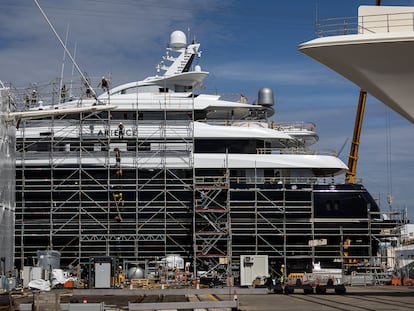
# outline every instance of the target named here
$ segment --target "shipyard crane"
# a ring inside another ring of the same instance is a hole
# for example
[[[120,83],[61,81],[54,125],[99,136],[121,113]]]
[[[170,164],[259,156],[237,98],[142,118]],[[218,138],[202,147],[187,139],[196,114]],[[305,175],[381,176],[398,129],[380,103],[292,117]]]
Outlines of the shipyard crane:
[[[358,104],[356,115],[353,135],[351,144],[351,148],[348,161],[348,170],[346,173],[346,183],[354,183],[356,178],[356,170],[358,155],[362,125],[365,108],[367,93],[365,90],[361,89]]]

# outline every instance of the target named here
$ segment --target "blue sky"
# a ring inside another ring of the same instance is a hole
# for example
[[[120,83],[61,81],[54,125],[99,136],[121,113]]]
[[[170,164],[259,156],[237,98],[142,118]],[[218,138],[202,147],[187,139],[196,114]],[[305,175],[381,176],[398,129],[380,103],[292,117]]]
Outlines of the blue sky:
[[[92,77],[98,77],[110,74],[113,85],[144,78],[155,73],[155,65],[159,62],[172,31],[177,29],[187,31],[200,42],[203,53],[199,64],[211,74],[205,81],[206,93],[243,93],[252,102],[255,98],[260,87],[267,86],[274,90],[276,101],[274,121],[307,121],[316,123],[320,139],[314,148],[339,150],[348,138],[340,157],[346,164],[349,151],[359,93],[359,88],[317,62],[298,52],[297,45],[314,38],[316,15],[322,18],[356,16],[358,6],[375,4],[375,0],[292,0],[288,1],[260,0],[253,1],[205,0],[38,0],[41,6],[63,39],[69,26],[68,47],[73,51],[76,44],[76,59],[80,67]],[[369,95],[366,109],[357,169],[358,175],[375,198],[379,199],[382,210],[389,210],[386,200],[387,194],[392,193],[394,197],[393,209],[407,208],[410,219],[414,220],[414,193],[412,186],[414,169],[413,152],[414,126]],[[19,87],[28,86],[31,82],[52,81],[60,76],[63,50],[32,0],[1,0],[0,8],[0,79]],[[382,0],[382,5],[414,5],[413,1],[392,1]],[[71,75],[71,64],[67,61],[65,75]]]

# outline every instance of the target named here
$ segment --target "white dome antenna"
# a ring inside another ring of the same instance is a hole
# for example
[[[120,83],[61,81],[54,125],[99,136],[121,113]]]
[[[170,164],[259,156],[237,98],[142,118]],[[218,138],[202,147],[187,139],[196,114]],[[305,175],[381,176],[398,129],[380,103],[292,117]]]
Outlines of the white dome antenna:
[[[186,36],[184,32],[178,30],[173,32],[172,32],[170,36],[170,42],[169,47],[173,49],[178,49],[185,48],[187,45]]]

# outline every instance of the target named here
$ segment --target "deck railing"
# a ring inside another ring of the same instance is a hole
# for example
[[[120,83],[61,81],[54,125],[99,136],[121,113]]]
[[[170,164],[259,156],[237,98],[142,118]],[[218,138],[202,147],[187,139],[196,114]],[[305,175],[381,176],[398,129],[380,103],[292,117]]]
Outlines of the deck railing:
[[[256,148],[256,153],[259,154],[276,154],[305,155],[322,155],[337,156],[337,154],[335,150],[325,149],[319,149],[319,150],[300,147],[282,148],[278,148],[265,147],[261,148]]]
[[[385,33],[407,31],[414,31],[414,12],[405,12],[403,13],[395,13],[359,16],[334,18],[321,19],[317,19],[315,32],[317,37],[333,36],[355,34],[378,33]]]

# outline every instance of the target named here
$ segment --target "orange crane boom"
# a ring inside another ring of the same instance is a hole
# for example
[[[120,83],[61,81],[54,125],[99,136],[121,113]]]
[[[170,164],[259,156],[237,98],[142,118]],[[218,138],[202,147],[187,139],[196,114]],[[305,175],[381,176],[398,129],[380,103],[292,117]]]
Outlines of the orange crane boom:
[[[361,89],[358,104],[357,113],[356,113],[354,129],[352,141],[351,148],[348,161],[348,170],[346,173],[346,183],[354,183],[356,178],[356,170],[360,140],[360,138],[362,127],[364,113],[367,94],[366,90]]]

